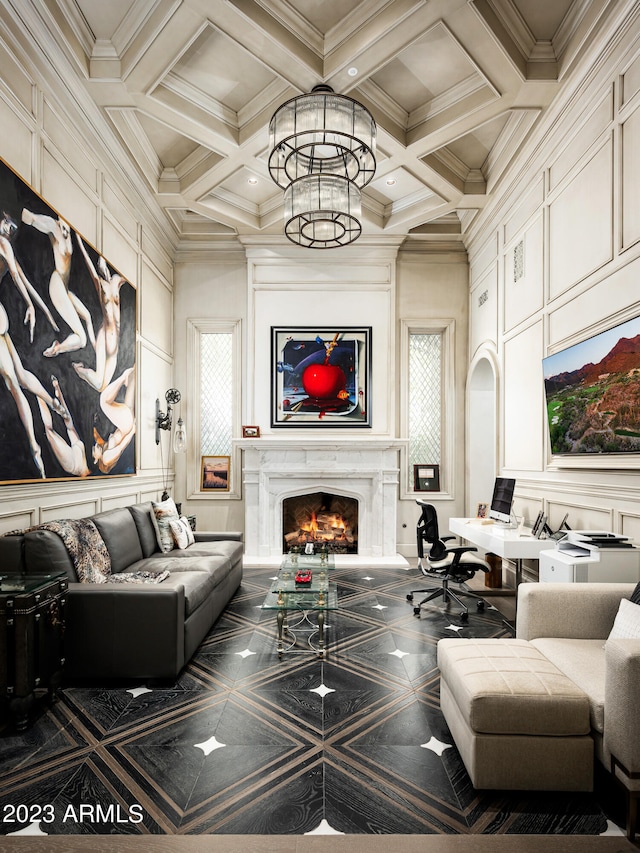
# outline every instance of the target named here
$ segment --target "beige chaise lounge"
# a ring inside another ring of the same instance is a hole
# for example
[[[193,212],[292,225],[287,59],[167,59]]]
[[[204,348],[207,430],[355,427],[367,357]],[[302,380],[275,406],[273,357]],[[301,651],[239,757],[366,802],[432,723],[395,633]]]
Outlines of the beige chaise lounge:
[[[629,797],[627,835],[635,837],[638,797],[640,790],[640,639],[608,639],[622,598],[630,598],[635,584],[524,584],[519,587],[516,639],[444,639],[438,643],[438,661],[441,672],[441,708],[474,786],[481,789],[592,790],[594,756],[626,787]]]

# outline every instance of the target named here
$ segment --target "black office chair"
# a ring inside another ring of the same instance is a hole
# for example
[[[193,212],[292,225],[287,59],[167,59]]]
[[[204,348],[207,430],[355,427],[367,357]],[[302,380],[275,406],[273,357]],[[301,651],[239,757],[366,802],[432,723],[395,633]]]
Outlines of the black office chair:
[[[414,607],[414,614],[419,616],[423,605],[441,595],[445,604],[451,600],[455,601],[462,609],[460,616],[463,621],[468,620],[468,609],[459,595],[475,599],[478,611],[484,610],[485,603],[482,598],[463,588],[459,588],[456,595],[449,587],[450,582],[461,585],[474,576],[477,571],[490,572],[490,566],[482,559],[472,554],[478,549],[471,546],[449,546],[444,543],[456,538],[452,536],[440,537],[439,532],[437,514],[434,506],[418,499],[416,503],[422,508],[420,518],[417,525],[418,567],[425,578],[439,579],[439,585],[410,592],[407,596],[407,601],[412,602],[415,593],[430,593]],[[425,562],[424,547],[425,541],[431,546]]]

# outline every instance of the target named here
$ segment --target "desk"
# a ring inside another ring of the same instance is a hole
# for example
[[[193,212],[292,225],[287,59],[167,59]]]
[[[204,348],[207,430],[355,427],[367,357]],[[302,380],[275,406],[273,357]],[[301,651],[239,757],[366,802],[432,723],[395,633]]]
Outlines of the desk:
[[[549,540],[537,539],[530,535],[520,535],[517,529],[502,527],[496,524],[482,524],[466,518],[449,518],[449,525],[450,531],[475,546],[496,554],[502,558],[513,560],[515,564],[516,574],[516,592],[522,577],[522,561],[526,559],[539,559],[540,552],[550,547]]]

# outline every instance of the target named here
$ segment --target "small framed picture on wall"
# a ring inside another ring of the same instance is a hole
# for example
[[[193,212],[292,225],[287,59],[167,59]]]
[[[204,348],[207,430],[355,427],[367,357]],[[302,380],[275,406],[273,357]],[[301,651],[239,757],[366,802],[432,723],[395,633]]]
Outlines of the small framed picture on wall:
[[[202,456],[201,467],[201,489],[204,491],[229,491],[230,466],[230,456]]]
[[[440,491],[440,476],[438,464],[416,464],[414,467],[414,491],[425,492],[435,492]]]

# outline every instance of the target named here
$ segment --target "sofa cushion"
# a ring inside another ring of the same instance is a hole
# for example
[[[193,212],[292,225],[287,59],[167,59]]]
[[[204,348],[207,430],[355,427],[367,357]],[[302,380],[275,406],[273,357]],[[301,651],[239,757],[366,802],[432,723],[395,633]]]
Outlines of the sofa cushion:
[[[111,560],[111,572],[118,573],[126,570],[129,566],[142,558],[142,550],[136,526],[130,513],[126,507],[121,507],[99,513],[91,517],[107,547]]]
[[[241,542],[235,541],[197,541],[186,549],[182,551],[176,549],[171,554],[178,559],[189,559],[195,557],[199,558],[216,556],[226,558],[230,565],[237,562],[242,558],[243,550],[243,546]]]
[[[10,532],[0,536],[0,563],[3,572],[18,573],[22,573],[25,571],[24,550],[24,533],[20,532]]]
[[[588,699],[584,692],[528,641],[513,639],[447,639],[438,642],[438,663],[442,675],[458,707],[474,732],[496,734],[541,735],[547,736],[586,735],[590,730]]]
[[[172,574],[164,583],[166,586],[167,582],[173,586],[180,584],[184,587],[185,603],[185,616],[188,617],[196,611],[214,592],[219,583],[215,573],[196,571],[186,571]]]
[[[630,597],[631,602],[636,604],[640,604],[640,580],[637,584]]]
[[[152,520],[156,529],[158,542],[161,551],[166,553],[174,549],[174,541],[170,523],[179,519],[177,508],[173,499],[169,498],[161,502],[152,502],[152,509],[153,511]]]
[[[131,572],[149,572],[168,571],[170,576],[162,582],[161,586],[175,588],[179,585],[184,586],[185,598],[185,616],[189,616],[212,594],[216,587],[229,575],[231,568],[229,561],[221,557],[199,558],[195,560],[176,559],[175,554],[182,553],[176,550],[166,554],[159,554],[143,560],[129,568]]]
[[[56,534],[46,529],[35,529],[27,532],[24,536],[24,562],[29,573],[53,573],[64,572],[70,581],[75,582],[79,580],[72,561],[62,539]]]
[[[172,574],[178,574],[183,572],[196,571],[208,572],[215,575],[218,580],[224,578],[231,571],[233,564],[226,556],[213,554],[197,556],[193,558],[187,556],[190,549],[183,550],[175,549],[165,554],[158,552],[148,558],[142,560],[130,567],[129,571],[139,570],[156,572],[167,570]]]
[[[143,503],[131,505],[127,507],[133,518],[138,531],[143,557],[147,557],[157,551],[159,547],[156,531],[152,518],[153,513],[151,500]]]
[[[538,638],[531,641],[534,646],[569,677],[588,696],[591,726],[596,731],[602,733],[604,729],[605,677],[605,653],[602,639],[593,640],[556,638]]]
[[[61,539],[72,563],[79,582],[96,583],[106,583],[111,571],[111,559],[105,543],[93,519],[88,518],[64,519],[46,522],[39,526],[42,531],[49,531]]]

